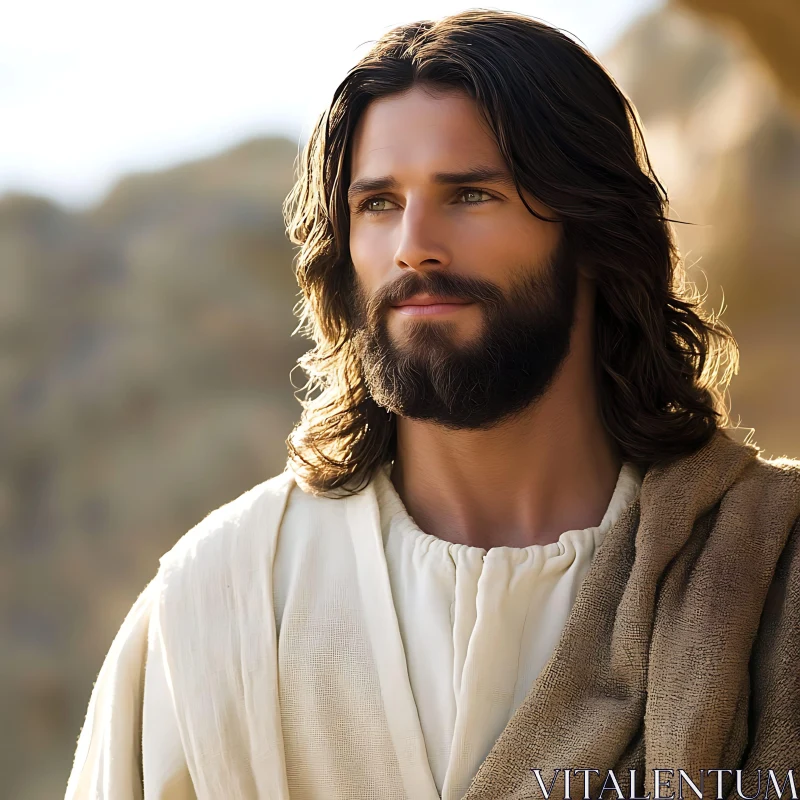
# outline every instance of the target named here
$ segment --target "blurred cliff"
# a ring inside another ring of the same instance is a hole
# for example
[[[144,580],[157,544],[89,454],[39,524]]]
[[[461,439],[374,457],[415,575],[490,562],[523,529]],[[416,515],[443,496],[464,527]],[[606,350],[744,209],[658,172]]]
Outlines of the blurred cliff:
[[[158,558],[185,531],[214,508],[282,469],[286,455],[284,442],[298,413],[288,373],[307,344],[291,334],[296,321],[291,313],[297,291],[291,267],[292,249],[285,236],[280,207],[292,183],[297,144],[283,139],[252,141],[220,156],[156,173],[123,178],[101,205],[84,214],[69,213],[38,197],[7,196],[0,201],[0,263],[3,271],[2,322],[0,513],[3,533],[0,539],[0,719],[12,721],[0,731],[0,796],[17,800],[63,796],[71,755],[90,690],[106,649],[132,601],[158,568]]]
[[[158,568],[158,557],[209,511],[283,469],[284,440],[299,412],[288,373],[309,343],[291,335],[296,291],[280,208],[292,183],[297,144],[279,138],[251,141],[216,157],[122,180],[99,206],[85,213],[70,213],[43,199],[15,194],[0,199],[0,259],[5,289],[0,297],[2,442],[0,470],[0,717],[7,722],[0,734],[0,797],[29,800],[62,796],[89,693],[110,641],[135,597]],[[674,6],[638,21],[602,59],[640,109],[654,165],[670,191],[673,217],[695,224],[676,226],[692,279],[708,290],[708,305],[719,308],[724,287],[725,319],[741,342],[741,372],[732,385],[733,412],[768,454],[800,455],[799,291],[800,287],[800,123],[784,99],[797,90],[761,51],[722,26]]]
[[[767,61],[734,24],[733,32],[678,5],[637,21],[602,60],[636,105],[644,123],[647,146],[656,171],[669,190],[672,218],[687,223],[674,226],[690,279],[708,293],[708,305],[718,310],[725,301],[723,320],[730,325],[741,347],[740,373],[731,384],[733,418],[755,429],[754,439],[769,455],[800,454],[800,360],[797,355],[800,337],[800,114],[789,98],[793,93],[777,80]]]
[[[759,54],[772,71],[781,89],[791,101],[800,106],[800,58],[797,53],[800,40],[800,5],[794,0],[718,0],[679,0],[681,6],[700,13],[722,23],[728,32],[741,38]]]

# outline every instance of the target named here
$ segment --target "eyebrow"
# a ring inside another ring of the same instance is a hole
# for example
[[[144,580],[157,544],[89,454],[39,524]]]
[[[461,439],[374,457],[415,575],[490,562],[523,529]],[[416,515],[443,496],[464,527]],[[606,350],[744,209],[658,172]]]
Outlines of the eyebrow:
[[[433,180],[436,184],[445,185],[480,183],[490,182],[504,185],[510,188],[515,188],[515,184],[512,176],[507,169],[488,166],[478,166],[461,172],[438,172],[433,175]],[[361,194],[372,191],[383,191],[396,188],[398,183],[392,175],[371,178],[367,177],[357,179],[350,184],[347,195],[349,201]]]

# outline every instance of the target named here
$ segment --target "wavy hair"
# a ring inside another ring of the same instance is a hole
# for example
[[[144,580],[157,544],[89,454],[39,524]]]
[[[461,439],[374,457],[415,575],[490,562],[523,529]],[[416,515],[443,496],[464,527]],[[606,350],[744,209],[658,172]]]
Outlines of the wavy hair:
[[[316,343],[297,363],[308,375],[301,419],[287,439],[289,468],[306,491],[342,496],[361,490],[379,466],[393,459],[396,448],[395,416],[375,403],[367,390],[353,339],[353,313],[349,303],[355,274],[349,252],[349,146],[355,126],[371,101],[420,85],[465,93],[477,103],[517,184],[552,209],[563,223],[564,236],[588,264],[596,286],[595,361],[601,420],[624,458],[646,468],[699,448],[728,423],[726,388],[738,368],[738,347],[728,327],[701,307],[703,298],[687,280],[666,213],[669,197],[651,167],[636,109],[592,54],[563,32],[531,18],[508,12],[474,9],[435,21],[422,21],[398,27],[384,34],[338,85],[328,108],[321,114],[299,159],[297,182],[283,205],[289,239],[299,247],[294,266],[302,297],[295,308],[299,329]]]

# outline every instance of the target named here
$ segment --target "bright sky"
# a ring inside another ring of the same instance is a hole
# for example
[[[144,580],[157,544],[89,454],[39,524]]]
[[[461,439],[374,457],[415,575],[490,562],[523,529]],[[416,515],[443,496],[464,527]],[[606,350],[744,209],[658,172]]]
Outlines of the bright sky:
[[[404,0],[397,2],[354,0],[223,0],[138,0],[137,4],[98,0],[29,0],[6,4],[0,29],[0,195],[10,189],[44,194],[76,208],[96,202],[123,172],[156,169],[215,152],[257,134],[282,133],[303,140],[346,72],[369,48],[369,42],[396,25],[423,19],[434,19],[469,8],[499,8],[534,16],[572,32],[599,56],[634,17],[660,4],[662,0],[512,0],[497,7],[455,0]]]

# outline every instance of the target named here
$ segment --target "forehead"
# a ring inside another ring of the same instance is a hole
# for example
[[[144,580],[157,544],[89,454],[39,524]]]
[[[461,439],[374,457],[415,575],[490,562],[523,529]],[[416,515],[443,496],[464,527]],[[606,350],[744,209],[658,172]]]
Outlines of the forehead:
[[[351,178],[369,175],[400,174],[404,169],[431,172],[452,167],[463,167],[474,162],[502,167],[504,162],[490,130],[474,100],[465,94],[453,91],[433,93],[421,87],[414,87],[408,91],[373,100],[362,115],[353,133],[351,156]]]

